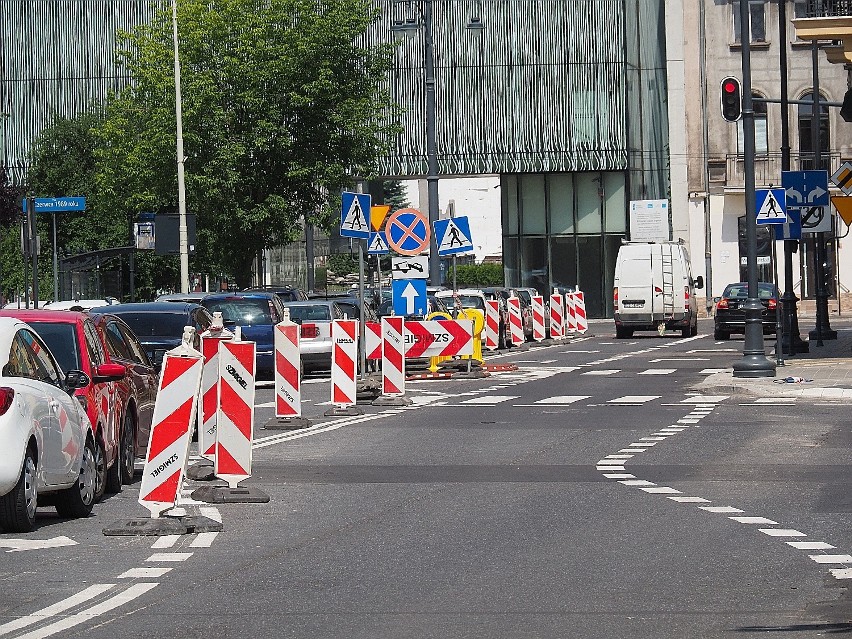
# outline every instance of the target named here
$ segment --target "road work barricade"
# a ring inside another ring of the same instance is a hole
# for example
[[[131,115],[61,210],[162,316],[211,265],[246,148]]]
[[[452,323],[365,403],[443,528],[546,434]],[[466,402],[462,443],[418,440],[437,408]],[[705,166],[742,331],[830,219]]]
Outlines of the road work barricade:
[[[558,293],[553,293],[550,298],[549,310],[550,312],[550,335],[552,339],[562,339],[564,336],[564,308],[562,295]]]
[[[500,313],[498,300],[486,300],[485,305],[484,347],[488,350],[495,350],[499,348],[499,335]]]
[[[586,309],[583,291],[578,290],[572,294],[574,305],[573,303],[576,331],[584,335],[588,329],[588,322],[586,314]]]
[[[356,406],[357,383],[358,337],[358,322],[354,320],[333,320],[332,327],[331,402],[333,407],[325,412],[325,416],[339,416],[358,415],[364,412]]]
[[[537,342],[541,342],[546,338],[545,325],[544,301],[542,296],[531,296],[533,328],[533,339]]]
[[[284,308],[284,320],[274,327],[275,373],[275,400],[276,416],[265,423],[265,430],[303,428],[311,425],[311,421],[302,417],[301,394],[301,377],[302,365],[300,347],[300,326],[290,320],[289,309]]]
[[[510,333],[511,341],[514,346],[520,346],[524,343],[525,339],[523,328],[523,321],[520,303],[520,299],[516,297],[511,297],[506,300],[509,314]]]
[[[382,358],[382,326],[380,322],[368,322],[365,323],[365,343],[366,359],[379,362]]]
[[[373,400],[373,405],[382,406],[400,406],[407,405],[411,402],[404,397],[405,391],[405,360],[404,321],[402,317],[391,316],[383,318],[381,322],[383,339],[382,344],[382,396]]]
[[[209,329],[201,334],[201,349],[204,359],[201,383],[201,398],[198,413],[198,451],[201,456],[212,462],[215,456],[219,379],[219,342],[233,340],[235,335],[223,327],[222,316],[221,312],[214,312],[213,321]]]
[[[572,334],[577,331],[575,301],[572,293],[570,292],[565,294],[565,310],[566,332]]]

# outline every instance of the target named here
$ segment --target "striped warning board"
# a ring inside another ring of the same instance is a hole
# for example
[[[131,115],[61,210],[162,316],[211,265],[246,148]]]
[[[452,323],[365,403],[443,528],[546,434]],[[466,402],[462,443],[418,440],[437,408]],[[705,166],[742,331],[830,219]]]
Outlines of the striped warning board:
[[[404,322],[403,317],[382,317],[382,332],[383,336],[382,349],[383,353],[382,362],[382,395],[387,396],[401,396],[405,394],[405,359]]]
[[[561,339],[564,335],[564,308],[562,295],[558,293],[551,294],[549,307],[550,313],[550,336],[554,339]]]
[[[533,339],[538,342],[542,341],[546,338],[545,329],[544,301],[542,296],[531,296],[532,308],[533,330]]]
[[[525,339],[523,328],[523,318],[520,303],[520,299],[516,297],[511,297],[506,300],[509,313],[510,334],[512,345],[519,346],[524,343]]]
[[[218,331],[207,330],[201,336],[201,347],[204,358],[201,386],[201,401],[198,413],[198,449],[201,456],[213,461],[215,452],[219,381],[219,342],[233,339],[233,334],[229,331],[223,329]]]
[[[293,322],[286,320],[274,326],[275,369],[276,417],[280,418],[301,417],[301,376],[300,327]]]
[[[356,406],[356,383],[358,348],[358,333],[357,320],[334,320],[332,324],[332,350],[331,387],[331,403],[338,407]]]
[[[219,346],[219,364],[220,386],[217,420],[217,442],[214,472],[216,476],[228,482],[230,488],[236,488],[239,482],[251,476],[253,431],[254,425],[256,343],[247,341],[222,341]]]
[[[499,327],[500,321],[499,300],[486,300],[485,305],[485,336],[484,345],[487,350],[496,350],[499,346]]]

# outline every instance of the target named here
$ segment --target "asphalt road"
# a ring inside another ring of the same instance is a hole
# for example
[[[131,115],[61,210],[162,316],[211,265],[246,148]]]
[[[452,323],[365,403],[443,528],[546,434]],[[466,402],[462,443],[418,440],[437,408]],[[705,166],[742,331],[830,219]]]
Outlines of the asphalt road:
[[[0,535],[0,637],[172,638],[305,637],[583,637],[679,638],[696,637],[814,637],[852,632],[852,607],[846,586],[852,568],[849,489],[852,434],[845,402],[795,400],[791,403],[715,392],[700,382],[738,358],[743,341],[714,342],[710,324],[702,322],[697,339],[650,334],[616,342],[611,324],[593,324],[589,335],[569,343],[512,354],[493,361],[516,362],[520,369],[479,380],[440,380],[409,384],[413,407],[368,408],[360,418],[323,418],[329,380],[317,375],[304,386],[313,427],[302,431],[255,431],[254,476],[247,482],[269,493],[271,503],[187,507],[223,521],[223,533],[169,538],[105,538],[100,530],[118,519],[142,516],[137,483],[98,505],[92,517],[81,521],[59,520],[49,508],[39,509],[39,529],[31,535]],[[259,428],[273,413],[271,388],[258,390],[256,418]],[[33,547],[48,539],[56,548]]]

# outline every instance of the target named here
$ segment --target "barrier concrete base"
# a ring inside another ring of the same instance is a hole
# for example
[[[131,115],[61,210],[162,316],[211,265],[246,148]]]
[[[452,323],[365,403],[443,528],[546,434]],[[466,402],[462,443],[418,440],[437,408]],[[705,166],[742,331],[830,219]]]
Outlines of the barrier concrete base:
[[[283,417],[279,418],[272,418],[265,423],[263,427],[266,430],[291,430],[307,428],[312,425],[312,421],[303,417]]]
[[[155,518],[141,518],[119,521],[103,529],[103,535],[108,536],[148,536],[181,535],[189,533],[187,526],[179,519],[165,517]]]
[[[481,369],[474,369],[470,371],[464,370],[453,373],[452,379],[482,379],[490,376],[489,372],[486,372]]]
[[[196,515],[192,515],[190,516],[182,517],[180,521],[185,524],[189,533],[220,532],[223,530],[223,523],[204,516]]]
[[[391,407],[399,407],[411,405],[412,401],[406,397],[398,396],[381,396],[372,401],[372,406]]]
[[[325,411],[324,416],[329,417],[344,416],[356,416],[361,415],[365,412],[360,407],[352,405],[354,406],[347,406],[343,407],[337,406],[331,408]]]
[[[192,499],[207,503],[221,504],[244,503],[268,503],[271,499],[265,492],[253,487],[239,487],[232,489],[227,486],[206,486],[197,489],[191,493]]]
[[[531,346],[536,347],[542,347],[551,346],[557,343],[552,339],[548,338],[540,341],[531,342]]]
[[[523,343],[519,345],[511,347],[511,351],[516,352],[523,352],[529,350],[530,347],[528,342]]]
[[[215,477],[214,472],[214,467],[212,462],[208,460],[204,460],[186,468],[186,477],[191,480],[198,481],[210,481]]]

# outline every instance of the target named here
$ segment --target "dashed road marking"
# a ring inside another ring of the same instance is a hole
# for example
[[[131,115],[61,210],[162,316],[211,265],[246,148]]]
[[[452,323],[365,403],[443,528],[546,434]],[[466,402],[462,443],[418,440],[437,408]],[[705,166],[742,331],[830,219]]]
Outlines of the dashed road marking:
[[[118,576],[121,579],[152,579],[161,577],[171,571],[173,568],[165,568],[162,567],[158,568],[134,568],[126,571]]]

